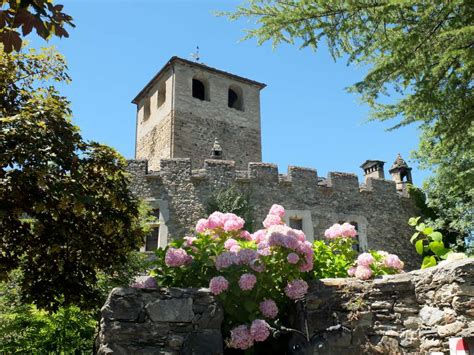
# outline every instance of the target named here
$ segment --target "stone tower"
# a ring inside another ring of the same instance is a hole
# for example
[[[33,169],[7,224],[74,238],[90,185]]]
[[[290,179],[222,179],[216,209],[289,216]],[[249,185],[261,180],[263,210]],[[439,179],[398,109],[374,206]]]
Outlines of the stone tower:
[[[167,158],[191,158],[192,168],[202,168],[204,159],[208,159],[216,138],[225,153],[225,159],[234,160],[238,169],[246,169],[249,162],[261,162],[260,93],[266,85],[261,83],[177,57],[172,57],[165,65],[132,101],[137,107],[135,158],[148,160],[148,169],[159,170],[159,160]]]
[[[389,171],[392,177],[392,179],[396,184],[397,191],[406,192],[406,184],[412,184],[412,177],[411,172],[412,168],[409,167],[399,153],[396,159]]]

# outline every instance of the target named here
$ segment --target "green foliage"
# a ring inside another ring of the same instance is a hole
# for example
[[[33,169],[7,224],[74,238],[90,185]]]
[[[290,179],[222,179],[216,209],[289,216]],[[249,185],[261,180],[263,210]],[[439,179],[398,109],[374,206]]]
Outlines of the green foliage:
[[[210,235],[201,234],[197,239],[192,242],[192,249],[188,250],[193,257],[193,262],[185,267],[171,267],[165,264],[165,255],[170,248],[180,248],[186,245],[185,239],[181,239],[173,241],[164,248],[158,248],[155,252],[157,258],[151,262],[151,270],[150,274],[156,278],[158,286],[167,287],[208,287],[210,279],[218,274],[215,268],[214,263],[216,256],[224,251],[222,243],[215,243]]]
[[[250,232],[253,232],[252,208],[249,195],[242,194],[235,186],[230,186],[230,187],[221,189],[218,192],[211,196],[207,203],[207,209],[206,211],[208,215],[216,211],[224,213],[233,213],[239,216],[245,220],[245,229]]]
[[[9,282],[0,282],[0,353],[69,353],[73,352],[88,353],[92,352],[95,331],[97,323],[91,312],[82,311],[76,306],[60,308],[55,313],[49,313],[39,310],[34,305],[22,304],[19,284],[22,274],[17,270],[11,273],[11,278]]]
[[[352,238],[337,238],[329,241],[317,240],[313,243],[314,257],[314,265],[312,277],[316,279],[327,278],[346,277],[348,276],[347,272],[354,262],[357,252],[353,249],[354,241]]]
[[[411,238],[410,242],[415,245],[415,248],[418,254],[424,256],[421,268],[423,269],[428,267],[435,266],[438,262],[447,258],[452,251],[451,249],[446,247],[443,241],[443,236],[440,232],[436,231],[431,227],[420,221],[420,217],[411,217],[408,222],[409,225],[415,227],[416,231]]]
[[[256,37],[259,43],[272,40],[274,46],[284,43],[297,43],[304,47],[318,48],[324,38],[334,58],[347,58],[348,62],[370,66],[364,79],[351,87],[350,91],[358,93],[363,101],[371,107],[371,120],[399,120],[391,129],[417,122],[421,131],[419,148],[415,155],[422,168],[430,169],[436,174],[425,183],[428,199],[428,206],[436,209],[438,215],[437,223],[463,233],[468,233],[474,229],[472,202],[474,195],[474,109],[473,80],[474,70],[474,2],[461,0],[447,1],[439,0],[422,2],[413,0],[399,1],[342,1],[310,0],[306,1],[248,0],[244,6],[238,7],[235,13],[227,14],[232,19],[253,18],[258,26],[249,30],[246,38]]]
[[[0,110],[0,279],[7,279],[9,271],[19,268],[23,272],[20,284],[25,303],[35,303],[38,308],[52,310],[71,305],[77,305],[85,309],[94,307],[102,301],[96,287],[98,271],[113,275],[116,269],[127,262],[129,252],[138,249],[145,237],[140,221],[139,203],[130,191],[125,159],[111,148],[94,142],[85,142],[70,120],[69,102],[51,86],[41,86],[54,81],[68,80],[64,61],[60,55],[50,50],[39,53],[0,54],[0,83],[5,83],[0,90],[0,102],[5,103]],[[43,58],[47,58],[49,65],[43,64]]]
[[[20,52],[22,45],[22,40],[21,36],[27,36],[34,28],[37,34],[44,39],[48,39],[54,35],[60,38],[70,36],[64,27],[66,24],[74,27],[71,17],[63,12],[62,13],[63,5],[54,5],[53,0],[0,0],[0,42],[4,48],[5,52],[9,53],[14,50]]]

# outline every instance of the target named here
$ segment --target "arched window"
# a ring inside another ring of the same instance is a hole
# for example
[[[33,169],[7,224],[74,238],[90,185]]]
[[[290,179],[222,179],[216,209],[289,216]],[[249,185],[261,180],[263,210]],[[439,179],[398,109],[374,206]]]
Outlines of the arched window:
[[[206,91],[206,87],[203,81],[193,78],[192,81],[192,96],[195,98],[202,100],[208,100],[207,98]]]
[[[239,87],[233,86],[231,86],[228,90],[228,107],[243,111],[243,98],[242,91]]]
[[[166,99],[166,82],[162,82],[159,86],[158,90],[157,107],[159,107],[163,105],[165,103]]]

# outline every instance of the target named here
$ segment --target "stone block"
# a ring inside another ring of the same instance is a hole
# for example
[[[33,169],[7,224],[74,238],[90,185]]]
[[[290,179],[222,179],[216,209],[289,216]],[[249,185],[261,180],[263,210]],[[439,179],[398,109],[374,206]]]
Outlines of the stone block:
[[[299,184],[302,186],[308,185],[307,186],[317,185],[318,179],[317,173],[316,169],[299,167],[295,166],[288,166],[288,176],[291,182],[295,184]]]
[[[186,298],[182,299],[178,299],[158,300],[154,302],[150,303],[145,306],[146,311],[150,319],[154,322],[190,322],[194,319],[193,304],[193,300],[190,298]]]
[[[257,180],[263,183],[267,182],[268,183],[278,183],[279,180],[278,169],[277,165],[273,164],[263,163],[249,163],[248,167],[249,171],[249,179]]]

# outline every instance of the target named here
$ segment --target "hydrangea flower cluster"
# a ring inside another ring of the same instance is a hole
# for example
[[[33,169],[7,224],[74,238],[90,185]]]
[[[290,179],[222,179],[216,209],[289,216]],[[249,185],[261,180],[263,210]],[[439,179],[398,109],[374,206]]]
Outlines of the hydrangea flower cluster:
[[[157,288],[157,283],[154,277],[148,276],[137,276],[131,284],[130,286],[134,288],[149,289]]]
[[[233,348],[245,350],[253,346],[254,342],[263,342],[269,337],[270,333],[270,328],[269,324],[265,321],[260,319],[256,319],[251,323],[250,327],[247,325],[240,325],[236,327],[231,330],[231,336],[229,346]]]
[[[348,275],[363,280],[368,280],[374,276],[386,274],[391,274],[403,272],[404,263],[399,258],[397,255],[388,253],[383,251],[373,251],[371,252],[366,252],[359,255],[354,266],[348,270]]]
[[[328,228],[325,232],[325,236],[327,239],[344,238],[354,238],[357,236],[357,232],[354,226],[348,223],[343,223],[342,225],[337,223]]]
[[[286,286],[284,291],[287,296],[291,299],[296,300],[301,299],[304,297],[308,290],[308,284],[303,280],[298,279],[290,282]]]
[[[167,266],[174,267],[181,267],[181,266],[189,264],[193,260],[192,256],[188,255],[186,251],[187,250],[185,250],[181,248],[169,248],[166,253],[165,258],[165,262]]]
[[[228,213],[214,212],[206,219],[201,219],[197,222],[196,229],[197,233],[204,233],[210,230],[222,230],[226,232],[237,231],[241,230],[244,226],[245,222],[242,218],[232,213]]]

